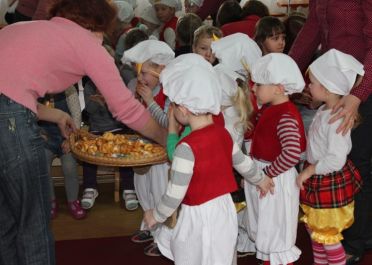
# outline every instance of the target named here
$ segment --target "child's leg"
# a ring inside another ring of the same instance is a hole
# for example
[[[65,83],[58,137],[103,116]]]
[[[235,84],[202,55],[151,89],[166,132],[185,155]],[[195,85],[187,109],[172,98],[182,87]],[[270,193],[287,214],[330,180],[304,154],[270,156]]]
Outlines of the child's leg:
[[[83,188],[85,189],[90,188],[97,189],[97,178],[96,180],[98,166],[93,164],[85,163],[84,161],[83,166]]]
[[[327,258],[327,254],[324,248],[323,244],[321,244],[311,239],[312,248],[313,252],[314,261],[314,265],[328,264]],[[311,238],[312,231],[311,230],[307,225],[305,225],[306,229],[308,232]]]
[[[120,174],[122,185],[123,190],[134,190],[134,173],[132,168],[128,167],[120,167],[119,172],[120,170]]]
[[[327,255],[328,264],[331,265],[342,265],[346,264],[346,256],[345,251],[341,243],[336,243],[338,244],[328,245],[324,245],[325,250]]]
[[[79,184],[78,177],[77,164],[75,159],[70,152],[69,154],[65,154],[60,157],[62,165],[63,175],[64,173],[65,187],[67,201],[70,202],[76,201],[78,198]]]

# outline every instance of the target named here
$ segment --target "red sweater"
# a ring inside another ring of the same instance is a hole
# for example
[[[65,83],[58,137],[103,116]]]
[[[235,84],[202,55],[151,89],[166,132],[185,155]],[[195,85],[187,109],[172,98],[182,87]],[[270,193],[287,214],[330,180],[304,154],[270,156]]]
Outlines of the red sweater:
[[[193,174],[188,189],[184,198],[183,203],[187,205],[199,205],[222,195],[235,191],[237,187],[232,168],[232,153],[233,143],[230,135],[226,129],[219,125],[213,124],[199,130],[194,131],[189,135],[182,139],[179,144],[183,142],[187,143],[191,148],[195,158]]]
[[[360,85],[352,89],[351,93],[364,101],[372,92],[372,0],[309,0],[309,15],[305,24],[295,41],[289,53],[299,66],[303,72],[306,70],[318,46],[321,45],[323,53],[332,48],[334,48],[353,56],[364,64],[365,75]]]
[[[251,38],[255,37],[254,36],[256,23],[261,18],[255,15],[251,15],[242,19],[241,21],[233,22],[225,24],[221,27],[221,31],[222,31],[224,36],[227,36],[238,32],[243,33],[247,35]]]

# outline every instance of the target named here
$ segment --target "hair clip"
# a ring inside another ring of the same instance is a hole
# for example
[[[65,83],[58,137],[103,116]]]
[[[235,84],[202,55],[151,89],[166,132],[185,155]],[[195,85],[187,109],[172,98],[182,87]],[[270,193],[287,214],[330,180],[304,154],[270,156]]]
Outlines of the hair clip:
[[[217,41],[221,38],[217,37],[213,32],[212,37],[214,41]]]

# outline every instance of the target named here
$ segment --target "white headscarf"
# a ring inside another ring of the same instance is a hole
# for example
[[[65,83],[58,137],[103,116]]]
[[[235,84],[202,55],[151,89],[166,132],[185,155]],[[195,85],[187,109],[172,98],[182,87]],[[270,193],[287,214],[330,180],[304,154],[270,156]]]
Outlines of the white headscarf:
[[[321,84],[328,90],[333,93],[340,95],[348,95],[356,80],[357,75],[364,76],[364,66],[357,60],[352,56],[348,54],[343,53],[335,49],[332,49],[325,53],[312,63],[309,67],[310,71]]]
[[[118,9],[118,15],[117,15],[120,21],[126,23],[130,23],[134,16],[134,13],[132,5],[127,2],[121,0],[113,2],[116,4],[116,5]]]
[[[233,71],[237,72],[246,76],[246,67],[250,71],[252,66],[258,59],[262,57],[262,52],[256,42],[250,38],[245,34],[241,33],[236,33],[212,42],[211,47],[213,52],[218,60],[220,64],[222,64]]]
[[[301,73],[297,65],[293,59],[287,55],[280,53],[271,53],[262,57],[253,65],[252,70],[252,79],[255,83],[262,84],[273,84],[275,85],[280,84],[284,86],[285,90],[285,94],[288,95],[295,93],[300,93],[304,89],[305,83]]]
[[[122,58],[122,62],[125,63],[131,62],[134,63],[143,63],[149,60],[154,63],[161,65],[165,65],[169,63],[173,59],[175,55],[173,51],[165,42],[156,40],[146,40],[139,43],[130,49],[124,52],[124,54]]]
[[[155,10],[153,7],[154,6],[147,6],[147,7],[143,9],[139,16],[141,18],[151,23],[156,25],[160,25],[161,23],[161,21],[157,18]]]
[[[175,11],[181,11],[182,9],[182,4],[180,0],[150,0],[150,2],[152,5],[161,4],[174,8],[175,8]]]
[[[216,115],[220,113],[221,97],[221,89],[216,72],[210,63],[208,63],[201,55],[191,53],[178,56],[163,69],[160,76],[160,82],[162,82],[164,94],[168,96],[171,101],[185,107],[194,114],[202,114],[211,113]]]
[[[132,6],[133,10],[137,7],[137,0],[120,0],[123,1],[127,2]]]

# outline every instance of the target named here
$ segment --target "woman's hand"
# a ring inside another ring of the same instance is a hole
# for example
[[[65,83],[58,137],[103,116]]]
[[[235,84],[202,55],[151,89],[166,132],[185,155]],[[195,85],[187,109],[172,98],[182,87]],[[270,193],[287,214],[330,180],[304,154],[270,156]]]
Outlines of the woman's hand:
[[[70,152],[71,151],[69,142],[68,140],[64,140],[61,146],[62,148],[63,153],[66,154]]]
[[[148,228],[150,229],[154,228],[154,227],[157,223],[157,222],[154,217],[153,214],[153,209],[151,209],[144,212],[144,221]]]
[[[152,90],[147,86],[139,83],[137,86],[136,91],[142,98],[147,105],[148,106],[154,101],[152,93]]]
[[[338,133],[342,133],[344,135],[352,128],[358,115],[358,109],[361,102],[361,100],[355,96],[350,94],[345,96],[333,107],[332,114],[336,114],[330,119],[329,123],[333,123],[339,119],[343,118],[343,121],[338,128],[336,132]]]

